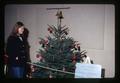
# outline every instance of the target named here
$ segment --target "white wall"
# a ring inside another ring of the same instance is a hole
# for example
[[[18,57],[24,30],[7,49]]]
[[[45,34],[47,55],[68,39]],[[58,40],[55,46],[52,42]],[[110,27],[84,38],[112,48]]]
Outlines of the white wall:
[[[95,64],[101,64],[104,69],[105,67],[105,77],[114,77],[115,73],[115,19],[115,10],[114,5],[106,4],[107,5],[101,4],[45,4],[41,4],[21,5],[15,5],[11,4],[13,5],[6,5],[5,10],[5,42],[14,24],[18,21],[22,21],[28,29],[30,31],[29,38],[29,42],[31,46],[30,51],[31,60],[34,62],[36,61],[36,57],[35,59],[36,54],[40,47],[38,42],[39,42],[38,36],[39,37],[44,37],[50,35],[47,30],[48,27],[47,24],[53,25],[57,25],[57,20],[55,15],[56,15],[57,10],[46,10],[46,8],[57,7],[70,7],[70,9],[64,10],[63,9],[63,14],[64,18],[62,22],[62,24],[68,26],[70,31],[69,34],[69,36],[73,37],[77,42],[78,40],[81,45],[82,50],[87,50],[87,55],[91,57],[93,60]]]

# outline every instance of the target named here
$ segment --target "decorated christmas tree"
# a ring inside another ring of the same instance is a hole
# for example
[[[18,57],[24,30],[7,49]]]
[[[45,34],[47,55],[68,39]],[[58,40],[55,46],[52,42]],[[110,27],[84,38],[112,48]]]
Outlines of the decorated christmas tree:
[[[52,36],[48,36],[47,39],[41,38],[40,39],[39,43],[41,47],[40,48],[37,55],[35,56],[37,57],[39,61],[35,63],[33,63],[34,71],[33,69],[32,76],[34,78],[74,78],[75,68],[75,66],[76,62],[80,62],[82,60],[81,55],[84,52],[81,52],[80,48],[80,44],[71,37],[69,37],[67,36],[69,32],[68,26],[67,28],[64,24],[64,26],[62,26],[62,19],[64,18],[62,12],[63,11],[58,10],[56,15],[57,17],[57,26],[52,25],[48,25],[48,30],[51,35]]]

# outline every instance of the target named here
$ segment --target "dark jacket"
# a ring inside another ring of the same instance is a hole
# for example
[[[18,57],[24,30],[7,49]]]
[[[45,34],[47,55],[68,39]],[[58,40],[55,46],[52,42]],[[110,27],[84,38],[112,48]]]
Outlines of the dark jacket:
[[[20,40],[19,36],[9,36],[7,42],[6,52],[8,56],[8,65],[11,66],[25,66],[27,61],[28,61],[27,51],[26,46],[26,42],[23,38],[23,41]],[[18,56],[18,60],[16,59]]]

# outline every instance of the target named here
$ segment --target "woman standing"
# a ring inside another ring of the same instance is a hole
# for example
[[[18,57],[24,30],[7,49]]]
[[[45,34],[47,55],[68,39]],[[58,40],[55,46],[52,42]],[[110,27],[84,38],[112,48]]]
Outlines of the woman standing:
[[[28,59],[26,47],[26,41],[25,41],[23,36],[24,28],[24,24],[21,22],[17,22],[14,27],[9,37],[8,38],[7,43],[6,52],[8,56],[8,72],[10,77],[13,78],[25,78],[26,76],[26,67]]]

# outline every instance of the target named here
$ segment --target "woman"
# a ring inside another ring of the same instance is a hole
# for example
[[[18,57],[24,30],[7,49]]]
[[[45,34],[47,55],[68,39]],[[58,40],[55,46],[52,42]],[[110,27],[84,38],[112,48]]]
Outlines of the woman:
[[[9,76],[13,78],[25,78],[26,76],[26,68],[27,62],[29,58],[27,55],[28,54],[26,48],[27,50],[26,41],[23,39],[25,39],[23,34],[24,30],[24,24],[21,22],[17,22],[14,27],[9,37],[8,37],[6,50],[8,57],[8,68]]]

